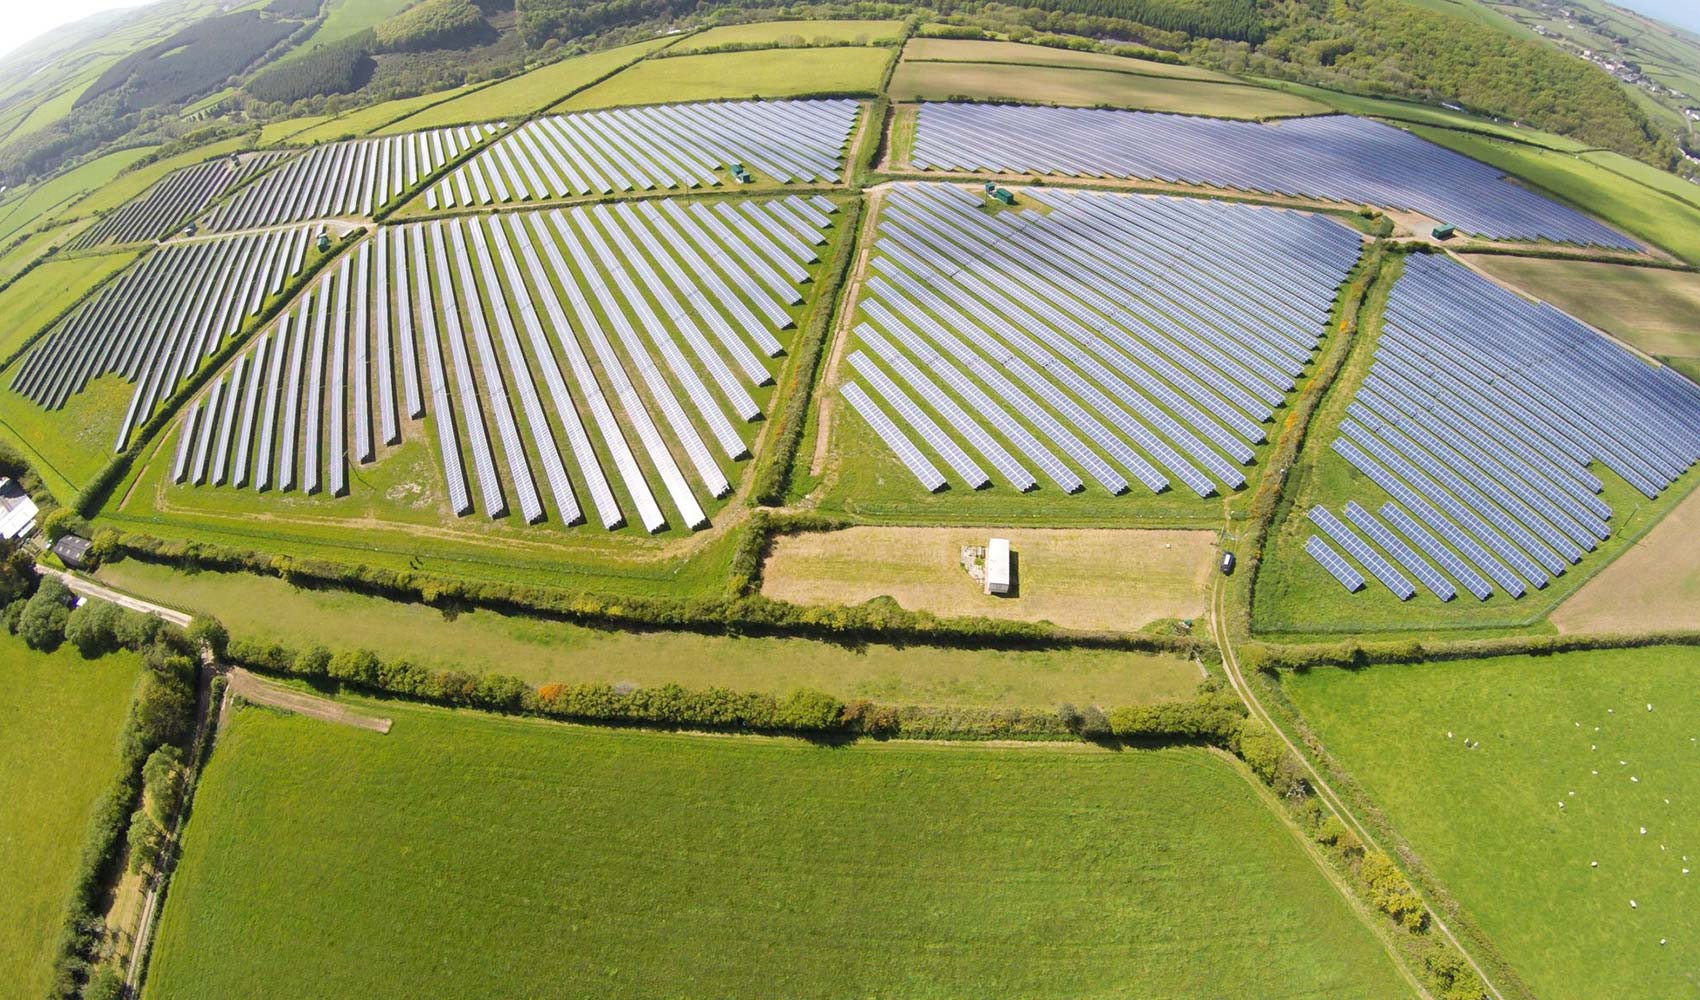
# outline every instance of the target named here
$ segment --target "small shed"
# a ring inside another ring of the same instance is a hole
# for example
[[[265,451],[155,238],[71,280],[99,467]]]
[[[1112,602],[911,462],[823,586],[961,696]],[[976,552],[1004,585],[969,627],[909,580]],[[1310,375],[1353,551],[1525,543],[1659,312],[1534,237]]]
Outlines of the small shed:
[[[1012,192],[1005,188],[999,188],[992,194],[998,201],[1007,206],[1015,204],[1016,199]]]
[[[1442,224],[1432,228],[1432,234],[1435,239],[1444,241],[1453,238],[1456,234],[1456,227],[1452,224]]]
[[[331,240],[329,236],[325,231],[321,230],[317,238],[316,245],[319,252],[323,253],[329,251],[331,247]]]
[[[1008,539],[998,538],[991,538],[987,545],[985,559],[985,593],[990,594],[1008,594],[1010,590],[1010,547]]]
[[[87,539],[71,534],[66,534],[53,544],[52,551],[68,568],[81,569],[88,565],[88,554],[92,543]]]

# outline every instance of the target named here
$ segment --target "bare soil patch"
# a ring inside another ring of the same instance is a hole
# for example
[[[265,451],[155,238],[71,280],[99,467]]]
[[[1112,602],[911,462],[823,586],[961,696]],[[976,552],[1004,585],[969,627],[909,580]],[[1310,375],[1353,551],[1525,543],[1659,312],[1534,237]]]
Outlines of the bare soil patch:
[[[251,702],[265,705],[328,722],[364,729],[386,735],[391,727],[391,719],[370,716],[355,712],[331,700],[311,695],[265,680],[242,668],[233,668],[228,672],[230,694],[240,696]],[[227,700],[220,721],[221,728],[229,704]]]
[[[860,526],[836,532],[795,535],[778,539],[763,571],[764,595],[801,604],[856,603],[887,595],[905,608],[945,615],[975,615],[1033,621],[1046,620],[1065,628],[1132,631],[1159,619],[1203,617],[1208,603],[1208,583],[1215,552],[1214,532],[1181,530],[936,528]],[[1010,539],[1016,572],[1014,596],[988,596],[960,565],[961,548],[967,545],[984,545],[993,534]]]
[[[1700,491],[1695,491],[1669,512],[1656,526],[1555,610],[1550,620],[1562,633],[1627,632],[1692,629],[1700,623]]]

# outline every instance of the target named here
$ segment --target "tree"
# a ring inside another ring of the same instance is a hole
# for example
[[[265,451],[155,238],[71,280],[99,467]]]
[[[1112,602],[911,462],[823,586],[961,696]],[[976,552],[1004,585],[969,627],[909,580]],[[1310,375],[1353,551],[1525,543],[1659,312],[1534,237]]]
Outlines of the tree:
[[[167,744],[156,749],[147,759],[143,767],[143,779],[144,801],[150,814],[163,827],[174,818],[182,803],[184,767],[183,754],[177,747]]]
[[[162,856],[166,833],[144,810],[138,809],[132,815],[127,835],[129,853],[128,868],[131,873],[138,873],[155,868]]]
[[[223,659],[227,651],[229,639],[228,630],[219,620],[210,616],[198,615],[193,618],[186,632],[190,640],[196,647],[208,650],[215,660]]]
[[[96,599],[88,599],[70,612],[64,631],[64,638],[69,641],[87,658],[94,658],[116,649],[118,644],[117,630],[122,614],[118,607],[108,602]]]
[[[776,721],[781,728],[803,731],[831,730],[839,726],[844,706],[836,698],[814,689],[802,688],[791,693],[780,703]]]
[[[109,965],[103,965],[90,977],[82,995],[85,1000],[122,1000],[124,993],[124,983],[122,977],[115,968]]]
[[[132,733],[142,752],[147,753],[164,744],[185,742],[192,729],[195,705],[192,663],[182,656],[164,656],[146,673],[142,689],[134,708]]]
[[[48,578],[43,580],[24,608],[18,623],[18,633],[31,648],[49,651],[58,647],[65,637],[65,630],[70,614],[71,592],[57,579]]]
[[[46,514],[42,521],[42,530],[49,542],[55,542],[66,534],[77,534],[86,536],[89,526],[86,520],[79,516],[73,509],[66,507],[59,507]]]

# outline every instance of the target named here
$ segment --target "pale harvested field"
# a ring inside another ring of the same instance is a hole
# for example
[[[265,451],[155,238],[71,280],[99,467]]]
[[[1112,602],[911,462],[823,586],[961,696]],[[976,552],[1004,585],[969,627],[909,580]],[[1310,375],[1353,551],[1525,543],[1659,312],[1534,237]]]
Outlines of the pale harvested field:
[[[1166,63],[1111,54],[1071,50],[1018,42],[933,38],[913,38],[907,44],[902,55],[905,61],[932,61],[1006,63],[1084,68],[1167,77],[1234,83],[1239,81],[1227,75],[1198,67]]]
[[[1466,257],[1469,264],[1658,357],[1672,359],[1700,359],[1700,274],[1606,263],[1481,255]]]
[[[1690,494],[1638,542],[1558,607],[1550,618],[1560,632],[1633,632],[1700,628],[1700,491]]]
[[[983,545],[992,532],[982,528],[855,527],[835,532],[805,534],[778,538],[764,569],[764,595],[800,604],[857,603],[887,595],[905,608],[945,615],[976,615],[1034,621],[1048,620],[1064,628],[1134,630],[1160,618],[1202,618],[1207,606],[1207,591],[1216,551],[1213,531],[1088,529],[1068,530],[997,530],[996,535],[1009,538],[1017,567],[1017,596],[987,596],[959,565],[962,545]]]

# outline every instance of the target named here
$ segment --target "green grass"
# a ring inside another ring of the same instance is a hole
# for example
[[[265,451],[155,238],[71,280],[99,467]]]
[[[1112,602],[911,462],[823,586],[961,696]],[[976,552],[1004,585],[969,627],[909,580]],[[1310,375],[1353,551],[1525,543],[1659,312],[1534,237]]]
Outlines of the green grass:
[[[1690,263],[1700,263],[1700,209],[1581,157],[1496,140],[1446,129],[1410,125],[1411,132],[1512,174],[1636,237],[1649,242]]]
[[[1285,678],[1284,686],[1335,759],[1361,783],[1370,798],[1537,996],[1556,1000],[1617,996],[1678,997],[1693,992],[1700,874],[1681,875],[1700,866],[1700,704],[1692,697],[1700,649],[1663,648],[1368,668],[1362,671],[1318,670]],[[1482,745],[1465,750],[1465,737]]]
[[[0,357],[8,356],[91,287],[134,260],[139,252],[123,252],[71,259],[50,260],[35,268],[0,293]]]
[[[839,44],[875,44],[895,41],[901,36],[902,22],[894,20],[821,19],[810,20],[767,21],[716,27],[692,36],[680,43],[678,51],[689,52],[729,45],[770,45],[789,46]]]
[[[328,114],[285,119],[271,122],[262,127],[259,138],[259,146],[266,147],[278,145],[304,131],[316,128],[338,120],[337,116]],[[336,131],[333,135],[340,135],[342,131]]]
[[[1444,603],[1419,586],[1417,596],[1404,603],[1371,577],[1364,591],[1349,593],[1303,550],[1306,539],[1317,531],[1306,513],[1317,503],[1337,512],[1350,498],[1376,510],[1387,494],[1331,448],[1346,408],[1369,369],[1386,297],[1402,265],[1395,263],[1386,270],[1367,303],[1374,316],[1362,329],[1352,355],[1327,399],[1310,422],[1306,447],[1283,488],[1292,505],[1272,529],[1257,582],[1252,625],[1257,632],[1292,636],[1344,636],[1377,631],[1405,634],[1435,634],[1473,629],[1542,628],[1546,616],[1681,500],[1700,480],[1690,474],[1652,502],[1604,467],[1593,469],[1606,486],[1600,498],[1613,508],[1612,536],[1543,590],[1530,589],[1523,599],[1513,600],[1499,587],[1487,601],[1478,601],[1463,588],[1452,602]]]
[[[71,395],[62,409],[49,411],[7,388],[0,388],[0,438],[19,448],[52,494],[65,504],[114,457],[113,444],[135,386],[114,373],[92,380],[83,392]],[[4,380],[9,387],[10,368]]]
[[[286,62],[310,52],[316,48],[342,40],[374,26],[412,4],[415,0],[327,0],[326,7],[328,11],[324,20],[312,35],[283,55],[278,61]]]
[[[379,103],[347,112],[292,131],[309,119],[290,120],[294,123],[289,129],[280,128],[275,131],[291,133],[279,137],[283,145],[305,145],[376,133],[385,134],[400,131],[408,131],[411,127],[384,128],[389,124],[439,102],[450,100],[473,89],[475,84],[462,87]]]
[[[454,124],[491,121],[534,113],[559,102],[574,92],[666,45],[670,39],[660,38],[558,61],[421,111],[383,130],[383,134],[432,128]]]
[[[198,147],[120,175],[74,205],[72,210],[79,215],[106,213],[143,193],[157,181],[179,168],[201,163],[250,148],[252,144],[250,136],[240,136]]]
[[[0,254],[0,284],[10,280],[51,247],[67,245],[77,236],[97,222],[93,217],[77,221],[50,224],[21,237],[15,237],[10,249]]]
[[[1100,70],[1169,78],[1236,83],[1241,81],[1228,75],[1194,66],[1173,64],[1106,53],[1080,51],[1017,42],[928,38],[913,38],[906,44],[903,55],[904,61],[935,61],[1040,65]]]
[[[976,651],[923,646],[845,645],[802,639],[715,636],[684,632],[640,632],[592,628],[485,610],[446,611],[426,605],[396,602],[342,590],[298,588],[275,578],[207,571],[184,573],[161,565],[128,560],[101,567],[100,578],[114,587],[177,607],[215,615],[239,637],[297,647],[316,642],[334,650],[368,647],[386,658],[406,657],[431,668],[514,674],[533,684],[600,682],[654,686],[666,683],[783,694],[800,687],[814,687],[844,699],[862,698],[896,704],[962,704],[1044,708],[1063,702],[1112,706],[1189,698],[1201,679],[1197,666],[1179,657],[1094,650]]]
[[[435,993],[467,998],[546,994],[557,997],[751,996],[815,997],[1116,996],[1266,998],[1275,983],[1287,997],[1392,997],[1405,993],[1387,955],[1236,765],[1204,749],[1117,752],[896,744],[825,748],[789,740],[601,730],[465,715],[392,703],[372,707],[396,722],[387,736],[251,708],[238,712],[204,774],[155,947],[147,997],[374,996],[426,979]]]
[[[139,671],[139,658],[122,653],[89,662],[67,646],[50,655],[29,651],[18,638],[0,637],[0,776],[0,853],[6,860],[0,867],[0,978],[10,996],[47,996],[57,938],[86,827],[95,802],[113,779],[118,765],[118,737]]]
[[[771,50],[685,56],[641,61],[610,79],[576,95],[559,106],[561,111],[668,102],[785,97],[819,94],[873,94],[879,89],[887,63],[896,55],[891,49],[876,47],[839,47],[831,48]]]
[[[120,171],[158,147],[143,146],[111,153],[93,160],[47,181],[8,193],[8,197],[0,203],[0,244],[9,242],[28,229],[40,227],[59,214],[77,197],[111,184]]]
[[[904,61],[898,68],[889,87],[893,101],[944,100],[964,97],[982,100],[1013,101],[1083,107],[1108,106],[1207,116],[1258,119],[1323,113],[1327,106],[1277,90],[1246,85],[1145,75],[1131,72],[1049,66],[967,62]]]

